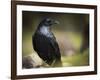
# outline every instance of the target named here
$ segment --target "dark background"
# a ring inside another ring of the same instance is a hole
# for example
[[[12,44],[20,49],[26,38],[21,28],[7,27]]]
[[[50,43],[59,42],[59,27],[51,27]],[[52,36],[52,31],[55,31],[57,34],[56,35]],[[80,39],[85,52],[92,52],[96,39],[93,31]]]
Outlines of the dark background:
[[[44,18],[49,17],[57,20],[61,23],[58,25],[54,25],[58,27],[53,27],[56,28],[58,30],[68,30],[66,31],[70,30],[79,31],[82,29],[80,28],[83,28],[85,24],[87,24],[89,20],[87,19],[89,19],[89,15],[87,14],[78,14],[72,13],[74,14],[70,13],[57,13],[43,12],[35,12],[27,11],[23,11],[23,27],[24,29],[22,30],[32,31],[37,27],[40,21]]]

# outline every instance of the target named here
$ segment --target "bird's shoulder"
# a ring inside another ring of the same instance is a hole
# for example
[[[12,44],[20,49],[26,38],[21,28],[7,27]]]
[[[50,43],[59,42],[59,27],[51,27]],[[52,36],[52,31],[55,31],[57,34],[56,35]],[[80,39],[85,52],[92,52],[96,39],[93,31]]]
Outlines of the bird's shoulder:
[[[56,42],[56,39],[54,35],[53,34],[47,35],[42,34],[39,32],[37,30],[35,34],[34,32],[33,39],[38,40],[36,39],[42,40],[46,40],[50,42],[53,42],[51,41]]]
[[[54,38],[54,36],[52,32],[44,33],[43,33],[38,30],[38,31],[35,32],[34,36],[42,37],[49,38]]]

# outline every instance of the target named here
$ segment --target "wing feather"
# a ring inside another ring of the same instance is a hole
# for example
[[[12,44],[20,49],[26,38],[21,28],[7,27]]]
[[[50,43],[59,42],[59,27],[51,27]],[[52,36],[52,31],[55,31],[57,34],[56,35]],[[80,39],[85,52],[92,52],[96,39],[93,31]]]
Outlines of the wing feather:
[[[57,42],[56,41],[55,37],[53,37],[51,38],[41,34],[36,33],[32,38],[33,47],[35,51],[36,51],[41,58],[49,64],[53,64],[51,63],[55,60],[53,59],[60,59],[61,57],[59,47]]]

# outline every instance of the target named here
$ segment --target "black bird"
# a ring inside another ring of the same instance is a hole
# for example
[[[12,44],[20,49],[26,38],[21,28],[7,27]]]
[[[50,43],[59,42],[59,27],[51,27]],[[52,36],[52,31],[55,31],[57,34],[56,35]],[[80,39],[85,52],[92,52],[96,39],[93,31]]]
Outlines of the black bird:
[[[60,66],[58,67],[62,66],[61,60],[61,56],[58,44],[54,35],[51,31],[51,27],[53,24],[57,24],[59,22],[54,20],[55,19],[48,18],[46,18],[42,20],[38,26],[36,30],[36,31],[32,37],[32,41],[34,50],[36,51],[40,58],[42,58],[43,62],[44,61],[49,65],[55,67]]]

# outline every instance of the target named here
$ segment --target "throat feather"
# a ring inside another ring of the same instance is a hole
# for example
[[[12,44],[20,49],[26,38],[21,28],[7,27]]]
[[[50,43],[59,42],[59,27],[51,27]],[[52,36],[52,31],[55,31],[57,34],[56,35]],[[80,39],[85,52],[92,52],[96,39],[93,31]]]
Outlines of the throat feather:
[[[53,35],[49,27],[46,27],[44,26],[40,28],[40,33],[48,37],[53,37]]]
[[[41,27],[40,30],[41,33],[44,34],[48,34],[50,31],[48,27]]]

